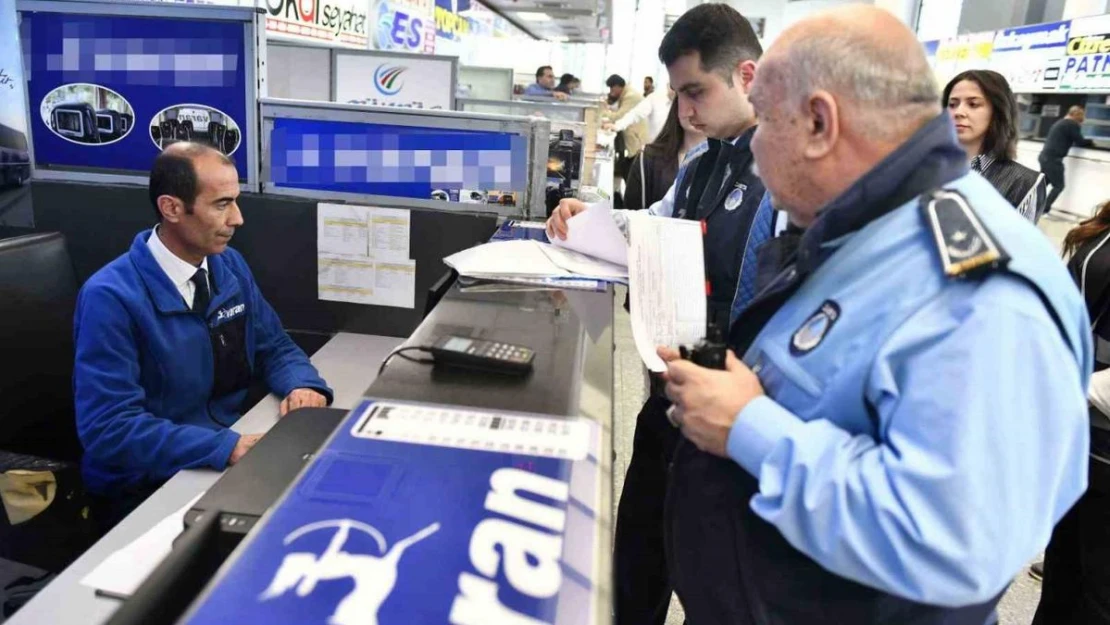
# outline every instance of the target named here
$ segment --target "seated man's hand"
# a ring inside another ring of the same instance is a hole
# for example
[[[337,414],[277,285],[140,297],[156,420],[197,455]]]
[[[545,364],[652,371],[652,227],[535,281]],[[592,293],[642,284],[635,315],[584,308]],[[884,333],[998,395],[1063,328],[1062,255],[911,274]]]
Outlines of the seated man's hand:
[[[755,398],[765,394],[757,376],[729,350],[726,359],[726,370],[722,371],[703,368],[680,358],[678,352],[667,348],[660,348],[657,353],[669,366],[663,378],[667,381],[666,395],[675,405],[670,416],[685,436],[701,450],[722,457],[727,457],[727,442],[730,431],[739,413]]]
[[[264,436],[260,434],[246,434],[241,435],[232,452],[229,458],[228,465],[236,465],[248,451]]]
[[[570,98],[566,93],[555,91],[557,92],[553,92],[553,96],[555,100],[562,101],[566,101]]]
[[[563,240],[567,238],[568,230],[566,222],[571,217],[580,213],[586,210],[586,205],[579,200],[571,198],[566,198],[561,200],[559,204],[553,212],[547,223],[547,233],[549,238],[553,238],[557,237]]]
[[[608,131],[613,129],[615,127],[613,122],[609,120],[604,120],[601,124],[601,128]]]
[[[325,407],[327,404],[327,398],[323,395],[312,389],[301,388],[295,389],[281,402],[280,411],[280,416],[284,416],[291,411],[303,407]]]

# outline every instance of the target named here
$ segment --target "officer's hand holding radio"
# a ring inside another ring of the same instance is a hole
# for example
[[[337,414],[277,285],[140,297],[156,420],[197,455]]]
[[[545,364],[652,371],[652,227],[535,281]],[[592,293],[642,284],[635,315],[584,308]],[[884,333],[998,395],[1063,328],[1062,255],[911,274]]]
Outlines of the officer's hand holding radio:
[[[675,404],[671,417],[683,434],[701,450],[722,457],[727,457],[727,444],[730,431],[740,412],[755,398],[765,395],[759,379],[731,350],[727,352],[724,370],[707,369],[682,358],[679,352],[665,347],[659,347],[657,353],[669,367],[663,375],[666,382],[666,396]]]

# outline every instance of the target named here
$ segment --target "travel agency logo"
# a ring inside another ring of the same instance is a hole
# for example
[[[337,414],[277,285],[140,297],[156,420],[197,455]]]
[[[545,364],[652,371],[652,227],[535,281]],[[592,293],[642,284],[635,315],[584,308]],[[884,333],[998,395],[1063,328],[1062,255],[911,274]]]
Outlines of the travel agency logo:
[[[319,582],[350,578],[353,582],[350,592],[337,604],[327,623],[334,625],[378,625],[378,611],[395,588],[399,560],[408,548],[436,533],[440,528],[439,523],[434,523],[412,535],[397,542],[388,550],[383,534],[372,526],[352,519],[334,519],[309,524],[289,533],[283,542],[286,547],[303,536],[321,530],[334,529],[331,540],[323,553],[318,556],[311,552],[297,552],[287,553],[269,586],[258,599],[262,601],[272,600],[291,592],[302,599],[311,595]],[[348,552],[343,549],[352,529],[362,532],[372,537],[382,555],[378,556]]]
[[[384,95],[389,96],[395,95],[404,87],[404,82],[401,78],[403,74],[407,71],[407,67],[383,64],[376,69],[374,75],[374,80],[377,90]]]

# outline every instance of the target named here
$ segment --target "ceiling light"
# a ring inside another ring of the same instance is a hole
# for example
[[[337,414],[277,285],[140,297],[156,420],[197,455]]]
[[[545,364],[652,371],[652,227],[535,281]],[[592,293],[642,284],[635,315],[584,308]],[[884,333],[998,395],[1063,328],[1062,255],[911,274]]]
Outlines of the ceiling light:
[[[548,40],[552,42],[566,42],[570,39],[569,38],[565,36],[556,36],[552,37],[548,37]]]
[[[553,18],[546,13],[538,12],[516,12],[514,15],[521,20],[529,22],[544,22],[549,21]]]

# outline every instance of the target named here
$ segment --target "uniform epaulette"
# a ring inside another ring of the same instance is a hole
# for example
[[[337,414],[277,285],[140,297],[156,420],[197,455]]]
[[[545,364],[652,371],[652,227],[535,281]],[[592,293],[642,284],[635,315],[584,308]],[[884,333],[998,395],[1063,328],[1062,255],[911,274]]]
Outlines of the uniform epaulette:
[[[933,235],[945,274],[951,278],[977,277],[985,273],[1005,267],[1010,260],[1009,256],[978,217],[961,193],[947,189],[938,189],[922,196],[920,200],[922,215]]]

